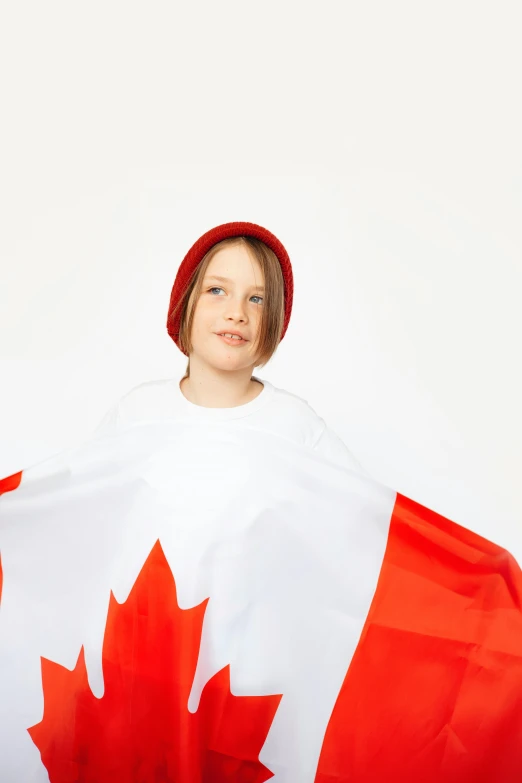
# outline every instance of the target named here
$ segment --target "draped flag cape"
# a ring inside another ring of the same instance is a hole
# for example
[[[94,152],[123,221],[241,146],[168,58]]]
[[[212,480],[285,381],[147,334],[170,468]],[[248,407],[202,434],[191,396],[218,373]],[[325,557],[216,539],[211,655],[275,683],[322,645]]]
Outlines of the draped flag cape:
[[[310,449],[273,434],[162,420],[137,423],[116,434],[96,437],[0,481],[0,782],[8,783],[306,783],[521,783],[522,773],[522,572],[509,552],[378,482],[327,460]]]

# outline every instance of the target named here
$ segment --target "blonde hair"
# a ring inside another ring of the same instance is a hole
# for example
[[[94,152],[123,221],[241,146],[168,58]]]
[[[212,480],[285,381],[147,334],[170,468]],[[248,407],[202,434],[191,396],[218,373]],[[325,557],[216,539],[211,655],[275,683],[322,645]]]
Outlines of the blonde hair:
[[[279,261],[275,253],[263,242],[253,237],[240,236],[227,238],[213,245],[201,260],[188,283],[185,293],[178,303],[175,309],[181,309],[179,347],[189,355],[192,349],[191,336],[195,308],[200,296],[204,276],[210,262],[216,253],[222,248],[238,244],[244,245],[258,262],[263,272],[265,289],[263,297],[262,314],[257,335],[256,367],[265,365],[273,355],[279,344],[284,322],[285,311],[284,304],[284,279]],[[190,357],[187,365],[185,377],[189,377],[190,367]]]

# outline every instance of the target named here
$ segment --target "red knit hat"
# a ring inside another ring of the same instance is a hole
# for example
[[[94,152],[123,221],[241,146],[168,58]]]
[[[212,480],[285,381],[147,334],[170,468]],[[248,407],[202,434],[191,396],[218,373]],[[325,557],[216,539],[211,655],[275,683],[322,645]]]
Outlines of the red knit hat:
[[[201,236],[192,246],[181,263],[175,279],[171,294],[167,322],[167,331],[180,350],[179,337],[181,314],[181,308],[174,314],[174,308],[186,292],[186,288],[195,269],[212,246],[224,239],[237,236],[248,236],[256,238],[265,243],[276,255],[281,266],[284,283],[285,316],[281,336],[281,341],[286,333],[291,314],[293,297],[293,278],[292,269],[289,257],[284,247],[274,234],[259,225],[248,222],[230,222],[211,229]],[[181,351],[187,355],[186,351]]]

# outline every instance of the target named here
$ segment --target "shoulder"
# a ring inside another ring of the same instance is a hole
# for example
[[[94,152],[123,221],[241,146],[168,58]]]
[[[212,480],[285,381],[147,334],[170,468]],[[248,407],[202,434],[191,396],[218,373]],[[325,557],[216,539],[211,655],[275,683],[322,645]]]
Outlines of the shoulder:
[[[172,378],[162,378],[139,383],[130,389],[115,400],[108,410],[95,431],[95,435],[99,436],[109,434],[119,429],[124,423],[141,418],[148,411],[157,409],[159,403],[167,398],[174,382]]]
[[[319,439],[326,425],[323,420],[305,398],[276,386],[274,388],[272,411],[275,418],[275,425],[280,433],[285,435],[291,439],[313,448]]]
[[[128,407],[138,402],[144,401],[153,398],[161,397],[162,395],[169,394],[172,388],[173,383],[175,382],[173,378],[163,378],[159,379],[155,379],[142,382],[133,387],[120,398],[119,402],[122,407]]]
[[[175,378],[161,378],[142,382],[133,387],[121,397],[118,406],[119,422],[127,424],[137,421],[141,421],[150,417],[157,417],[172,416],[175,410],[173,388],[176,382]]]
[[[276,387],[275,400],[275,406],[280,429],[290,437],[308,446],[324,458],[352,471],[369,476],[351,451],[345,443],[316,411],[306,399],[292,392]]]

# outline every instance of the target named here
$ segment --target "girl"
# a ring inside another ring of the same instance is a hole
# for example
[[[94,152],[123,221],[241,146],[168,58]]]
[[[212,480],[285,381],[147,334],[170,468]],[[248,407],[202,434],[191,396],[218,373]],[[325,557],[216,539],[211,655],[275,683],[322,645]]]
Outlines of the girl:
[[[0,482],[0,780],[20,782],[173,783],[326,783],[384,781],[440,783],[520,783],[522,773],[522,571],[506,551],[363,474],[350,453],[306,401],[252,374],[273,355],[289,324],[293,286],[290,263],[284,248],[270,232],[251,223],[232,223],[212,229],[195,243],[181,264],[172,291],[167,323],[168,333],[189,359],[184,378],[147,382],[135,387],[116,404],[98,432],[116,437],[97,438]]]
[[[193,420],[220,422],[227,427],[269,431],[311,448],[326,458],[356,472],[369,476],[343,442],[305,400],[253,374],[254,368],[267,365],[285,334],[290,318],[293,296],[293,278],[290,260],[284,246],[270,231],[254,223],[231,222],[210,229],[194,243],[179,267],[171,293],[167,324],[168,333],[181,351],[189,357],[185,374],[181,379],[164,379],[145,382],[133,388],[116,403],[97,430],[97,434],[106,434],[132,422],[155,418],[189,418]]]

